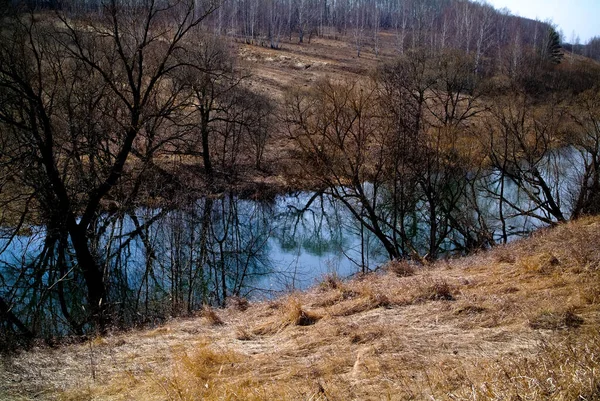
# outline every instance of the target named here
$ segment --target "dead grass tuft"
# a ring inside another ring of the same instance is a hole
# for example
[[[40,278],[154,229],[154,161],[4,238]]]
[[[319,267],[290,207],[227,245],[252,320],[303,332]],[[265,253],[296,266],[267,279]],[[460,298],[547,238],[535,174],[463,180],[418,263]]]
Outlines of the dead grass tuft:
[[[313,306],[318,307],[331,307],[342,302],[360,296],[357,292],[344,285],[342,285],[333,291],[321,293],[320,297],[312,303]]]
[[[245,298],[240,297],[236,296],[232,296],[227,298],[227,306],[239,311],[245,311],[249,308],[250,304],[248,300]]]
[[[518,263],[521,268],[528,272],[540,274],[548,274],[552,273],[559,267],[561,263],[557,257],[551,253],[544,252],[544,253],[534,255],[521,258]]]
[[[504,248],[496,250],[495,255],[495,261],[498,263],[513,264],[517,261],[515,257],[505,246]]]
[[[303,309],[301,301],[296,296],[290,296],[284,303],[280,304],[280,313],[270,320],[259,325],[252,330],[252,334],[261,336],[274,334],[289,326],[309,326],[314,324],[323,317],[321,314]]]
[[[255,339],[255,337],[252,333],[252,332],[243,327],[239,327],[237,328],[236,329],[235,336],[237,340],[244,341],[250,341]]]
[[[343,287],[343,283],[341,279],[337,274],[333,273],[332,274],[328,274],[324,275],[321,281],[318,286],[320,290],[325,291],[333,289],[338,289]]]
[[[345,329],[347,330],[345,334],[348,336],[350,343],[355,344],[368,344],[382,338],[389,333],[389,328],[378,324],[376,325],[364,325],[354,324]]]
[[[213,308],[207,305],[204,305],[200,313],[201,317],[203,317],[210,325],[217,326],[224,325],[224,323],[222,319],[221,319]]]
[[[453,293],[453,289],[447,281],[443,279],[426,279],[420,284],[418,293],[415,297],[414,302],[430,301],[451,301],[455,300]]]
[[[347,316],[382,307],[390,307],[393,303],[389,296],[376,286],[364,279],[355,288],[342,293],[342,297],[343,301],[333,307],[331,310],[332,315],[337,316]],[[373,278],[371,281],[375,281]]]
[[[472,305],[466,305],[456,310],[455,313],[457,315],[477,315],[483,313],[487,311],[487,309],[483,307]]]
[[[398,277],[406,277],[411,276],[415,274],[415,269],[414,265],[405,260],[394,260],[389,262],[386,267],[388,271],[394,274]]]
[[[322,318],[322,316],[314,312],[304,310],[300,301],[298,298],[290,298],[286,306],[287,309],[284,322],[297,326],[307,326],[312,325]]]
[[[582,325],[584,322],[583,318],[577,315],[570,310],[561,312],[543,311],[529,320],[529,326],[534,329],[555,330],[562,330],[572,328],[576,328]]]

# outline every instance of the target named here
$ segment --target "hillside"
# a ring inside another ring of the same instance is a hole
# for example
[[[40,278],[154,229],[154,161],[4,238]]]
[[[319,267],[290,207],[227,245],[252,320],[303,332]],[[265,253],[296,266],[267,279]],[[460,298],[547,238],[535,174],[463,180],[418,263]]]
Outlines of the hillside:
[[[0,376],[0,398],[11,400],[48,399],[73,400],[355,400],[377,399],[496,400],[505,399],[551,400],[600,399],[600,340],[598,333],[600,322],[600,217],[565,223],[556,228],[539,231],[530,238],[469,257],[437,262],[424,268],[393,262],[377,273],[345,281],[329,276],[307,293],[296,293],[280,299],[249,304],[239,299],[231,300],[230,306],[222,310],[206,309],[195,318],[177,319],[153,330],[133,331],[88,339],[85,343],[48,348],[43,346],[2,361]]]

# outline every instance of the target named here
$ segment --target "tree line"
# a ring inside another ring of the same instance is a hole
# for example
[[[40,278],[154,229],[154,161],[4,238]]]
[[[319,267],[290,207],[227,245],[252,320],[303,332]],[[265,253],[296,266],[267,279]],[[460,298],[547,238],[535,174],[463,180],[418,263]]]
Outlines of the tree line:
[[[563,71],[550,60],[542,61],[544,68],[536,69],[530,66],[512,78],[482,79],[473,67],[473,55],[453,50],[431,56],[427,51],[416,51],[380,68],[368,80],[360,82],[325,80],[312,89],[299,88],[290,92],[286,101],[286,124],[290,137],[298,146],[298,157],[304,160],[305,173],[319,182],[325,193],[344,204],[362,226],[378,239],[391,259],[406,258],[426,262],[445,254],[463,254],[504,243],[527,232],[528,221],[541,226],[555,225],[568,219],[600,212],[600,152],[598,68],[590,75]],[[586,83],[571,81],[573,73]]]

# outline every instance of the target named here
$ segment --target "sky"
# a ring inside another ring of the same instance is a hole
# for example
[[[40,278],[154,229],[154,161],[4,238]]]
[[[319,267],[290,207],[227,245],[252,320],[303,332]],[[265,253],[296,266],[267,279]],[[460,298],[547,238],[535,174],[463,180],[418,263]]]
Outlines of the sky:
[[[571,42],[573,37],[573,32],[580,37],[581,44],[586,44],[593,36],[600,36],[600,0],[488,0],[488,3],[499,9],[506,7],[510,10],[512,14],[533,19],[537,18],[542,21],[550,20],[558,26],[558,30],[564,34],[564,42]]]

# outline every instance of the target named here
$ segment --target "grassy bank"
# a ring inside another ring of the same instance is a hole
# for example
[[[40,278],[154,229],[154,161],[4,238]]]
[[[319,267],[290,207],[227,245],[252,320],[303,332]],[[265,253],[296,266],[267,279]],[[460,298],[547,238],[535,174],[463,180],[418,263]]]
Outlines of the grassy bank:
[[[600,218],[588,218],[539,232],[531,238],[470,257],[419,267],[393,262],[381,272],[345,282],[329,276],[307,293],[296,293],[274,301],[250,303],[235,298],[225,310],[206,309],[195,318],[178,319],[154,330],[136,331],[91,339],[87,343],[53,349],[40,347],[3,361],[0,377],[1,399],[118,400],[329,400],[369,399],[488,400],[591,400],[600,398],[600,253]]]

